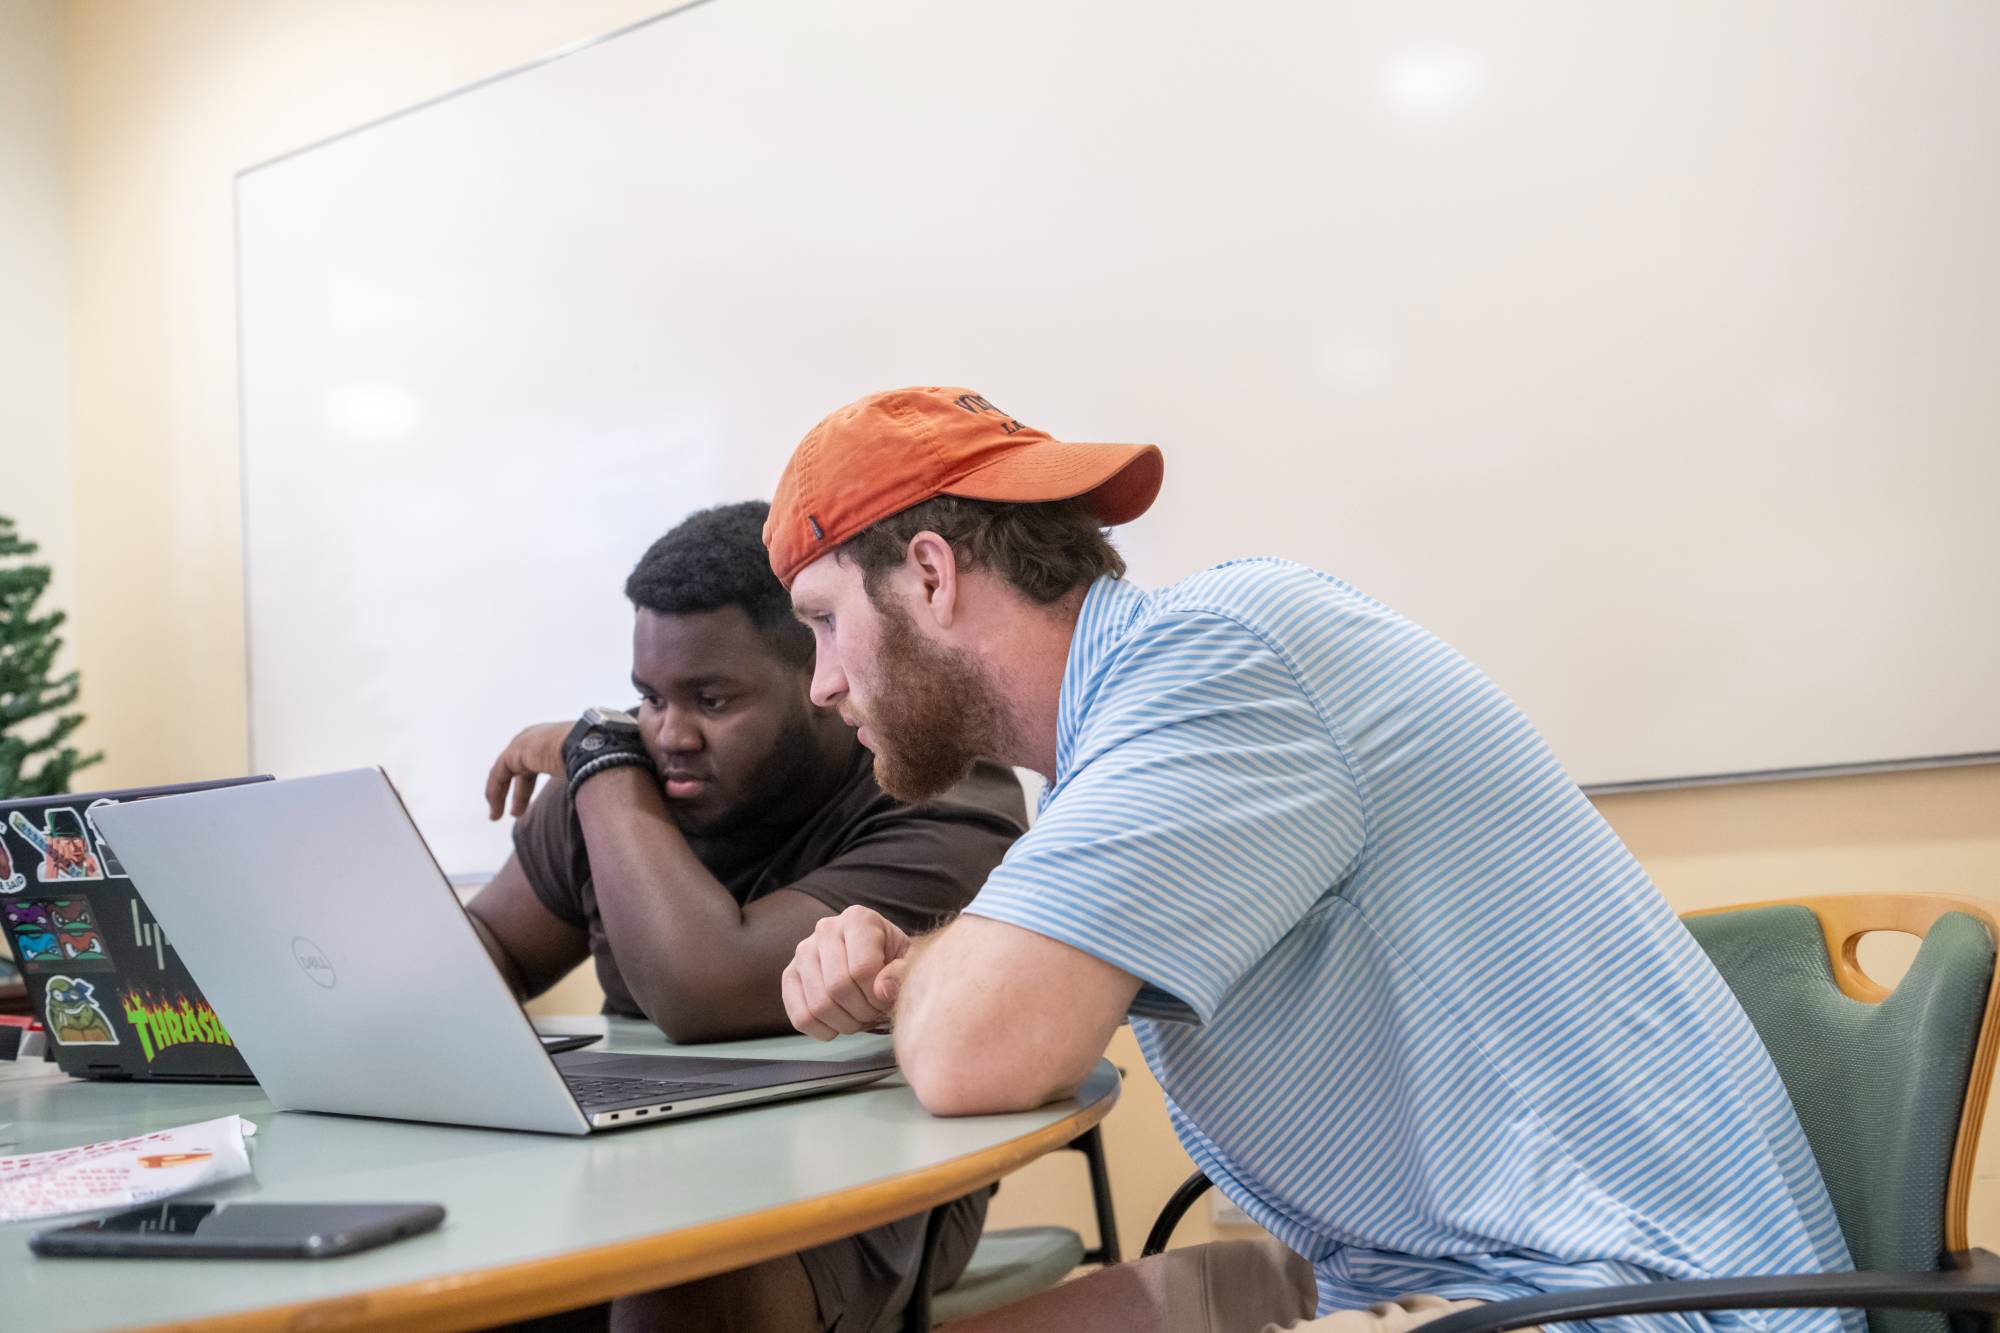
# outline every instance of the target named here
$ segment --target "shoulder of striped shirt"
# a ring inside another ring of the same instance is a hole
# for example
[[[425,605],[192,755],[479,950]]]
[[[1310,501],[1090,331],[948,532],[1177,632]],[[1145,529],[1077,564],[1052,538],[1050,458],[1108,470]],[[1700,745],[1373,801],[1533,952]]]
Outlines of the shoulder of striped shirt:
[[[1171,597],[1163,604],[1154,604],[1148,625],[1126,631],[1143,635],[1148,627],[1168,618],[1205,618],[1236,630],[1264,649],[1280,666],[1313,713],[1361,801],[1364,845],[1374,826],[1374,803],[1364,776],[1355,760],[1353,749],[1335,723],[1328,704],[1310,684],[1293,659],[1269,629],[1251,621],[1240,608],[1212,600],[1192,600],[1182,603]],[[1269,557],[1231,563],[1273,565],[1316,584],[1331,582],[1307,567]],[[1197,575],[1176,585],[1168,592],[1178,592],[1203,575]],[[1225,564],[1203,574],[1231,568]],[[1340,594],[1343,585],[1331,584],[1332,589]]]

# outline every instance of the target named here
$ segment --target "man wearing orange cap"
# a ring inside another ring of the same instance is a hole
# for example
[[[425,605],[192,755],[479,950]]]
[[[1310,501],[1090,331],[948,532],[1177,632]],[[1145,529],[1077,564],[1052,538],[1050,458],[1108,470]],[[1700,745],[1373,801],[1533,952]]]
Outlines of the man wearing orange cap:
[[[899,1062],[924,1105],[945,1116],[1015,1110],[1069,1094],[1129,1019],[1189,1154],[1276,1242],[1195,1247],[1089,1276],[963,1327],[1248,1329],[1306,1321],[1345,1333],[1390,1333],[1470,1302],[1646,1280],[1847,1268],[1848,1258],[1823,1184],[1769,1057],[1702,952],[1512,702],[1450,646],[1339,580],[1280,560],[1238,560],[1150,593],[1131,586],[1102,528],[1138,517],[1158,494],[1164,464],[1152,445],[1063,444],[959,387],[877,393],[831,414],[803,439],[780,481],[764,534],[774,570],[817,639],[812,698],[858,724],[883,789],[909,800],[938,791],[984,755],[1043,774],[1041,813],[955,923],[915,940],[863,907],[821,921],[784,973],[793,1024],[822,1039],[893,1017]],[[1655,1317],[1661,1328],[1859,1333],[1858,1317],[1821,1310]]]

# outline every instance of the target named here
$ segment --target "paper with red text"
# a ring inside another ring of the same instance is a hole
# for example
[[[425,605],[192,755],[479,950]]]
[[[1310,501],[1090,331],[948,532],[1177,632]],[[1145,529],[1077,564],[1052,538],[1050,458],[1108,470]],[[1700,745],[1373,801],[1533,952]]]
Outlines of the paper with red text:
[[[234,1115],[125,1139],[25,1155],[0,1157],[0,1223],[73,1213],[137,1206],[154,1200],[249,1175],[251,1171],[247,1139],[255,1133],[254,1124]]]

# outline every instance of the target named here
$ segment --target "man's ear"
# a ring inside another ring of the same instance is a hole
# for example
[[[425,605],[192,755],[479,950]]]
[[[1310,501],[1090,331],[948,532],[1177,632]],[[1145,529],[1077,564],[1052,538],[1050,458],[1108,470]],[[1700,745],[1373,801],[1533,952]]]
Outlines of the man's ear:
[[[911,537],[906,550],[906,562],[917,578],[922,602],[939,629],[949,629],[956,616],[961,583],[955,552],[947,541],[935,532],[924,530]]]

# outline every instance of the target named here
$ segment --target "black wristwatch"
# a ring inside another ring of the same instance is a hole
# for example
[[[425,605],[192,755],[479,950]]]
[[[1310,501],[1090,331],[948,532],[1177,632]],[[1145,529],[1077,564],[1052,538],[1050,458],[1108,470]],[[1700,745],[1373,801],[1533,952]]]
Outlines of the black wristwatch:
[[[645,750],[636,719],[619,709],[607,707],[592,707],[587,709],[565,739],[562,752],[569,796],[573,802],[582,783],[599,773],[626,766],[652,768],[652,761]]]

